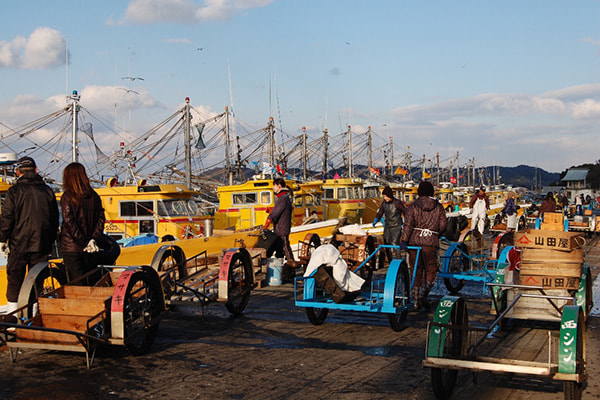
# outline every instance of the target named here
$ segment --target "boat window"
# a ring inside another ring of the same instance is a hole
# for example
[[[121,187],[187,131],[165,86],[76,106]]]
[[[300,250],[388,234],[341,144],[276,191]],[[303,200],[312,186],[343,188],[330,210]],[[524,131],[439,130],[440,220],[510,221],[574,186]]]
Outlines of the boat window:
[[[193,200],[188,200],[187,204],[190,215],[198,215],[199,213],[199,208],[197,203]]]
[[[232,203],[235,205],[258,204],[257,203],[258,192],[251,192],[249,193],[234,193],[232,196]]]
[[[303,196],[301,195],[294,197],[294,206],[297,207],[302,207],[303,205]]]
[[[120,203],[120,216],[124,217],[153,216],[154,212],[154,206],[152,201],[124,201]]]
[[[155,232],[154,227],[154,220],[150,219],[151,220],[143,220],[139,221],[139,232],[140,234],[147,233],[153,233]]]
[[[355,187],[355,199],[360,199],[364,196],[361,195],[361,188],[359,187]]]
[[[320,206],[322,202],[321,195],[314,195],[314,204],[318,206]]]
[[[178,199],[170,199],[166,200],[158,200],[158,214],[161,216],[173,217],[178,216],[188,216],[189,214],[188,210],[189,202],[194,202],[190,200],[188,203],[186,200]]]
[[[305,205],[306,207],[310,207],[314,205],[314,196],[312,195],[307,195],[304,197],[305,201]]]
[[[261,204],[266,205],[267,205],[271,204],[272,200],[271,193],[270,191],[264,191],[260,193],[261,199]]]
[[[337,193],[337,199],[347,199],[347,191],[345,187],[341,188],[338,188]]]
[[[354,199],[354,191],[352,187],[348,187],[350,188],[347,188],[347,195],[349,199]]]
[[[324,199],[334,199],[334,189],[332,188],[324,188],[323,200]]]
[[[379,197],[379,189],[376,187],[369,187],[365,189],[365,197],[371,198],[375,198]]]

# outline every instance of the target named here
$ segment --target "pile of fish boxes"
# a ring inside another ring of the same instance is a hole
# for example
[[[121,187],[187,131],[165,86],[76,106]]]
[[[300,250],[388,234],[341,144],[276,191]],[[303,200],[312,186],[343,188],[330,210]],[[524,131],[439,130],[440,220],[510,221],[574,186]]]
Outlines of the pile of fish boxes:
[[[539,286],[550,289],[560,289],[577,290],[582,272],[582,267],[584,259],[584,254],[582,249],[585,239],[581,233],[552,230],[529,230],[522,232],[516,233],[514,239],[514,245],[521,248],[521,260],[519,278],[519,283],[524,285]]]

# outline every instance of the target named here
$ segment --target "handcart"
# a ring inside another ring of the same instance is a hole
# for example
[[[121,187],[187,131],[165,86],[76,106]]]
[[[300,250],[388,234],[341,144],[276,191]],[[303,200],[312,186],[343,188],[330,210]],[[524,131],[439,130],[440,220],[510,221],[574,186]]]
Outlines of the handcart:
[[[213,302],[222,302],[233,316],[241,314],[248,302],[251,290],[255,287],[254,279],[253,262],[263,254],[263,248],[254,258],[249,254],[254,249],[234,248],[226,250],[222,257],[208,256],[203,252],[187,259],[181,248],[174,245],[164,245],[158,249],[150,266],[101,266],[100,270],[107,271],[93,286],[78,285],[99,271],[93,271],[74,282],[65,285],[63,264],[57,263],[39,263],[29,272],[19,294],[18,308],[13,314],[16,318],[15,323],[0,323],[1,341],[9,347],[12,362],[16,360],[18,352],[13,352],[14,348],[31,348],[82,352],[86,354],[86,365],[90,368],[99,344],[123,345],[134,355],[144,354],[149,350],[156,336],[160,319],[168,307],[180,304],[192,304],[205,306]]]
[[[447,248],[444,253],[440,258],[441,267],[437,277],[443,279],[446,287],[451,294],[457,294],[463,287],[467,281],[476,282],[482,282],[484,291],[486,288],[485,283],[493,282],[495,278],[498,265],[501,263],[506,262],[511,246],[504,245],[505,238],[509,237],[512,243],[512,232],[507,232],[506,236],[503,234],[498,236],[492,249],[492,254],[488,255],[482,252],[471,254],[468,246],[463,242],[451,242],[442,237],[442,242],[446,244]]]
[[[394,259],[390,264],[384,277],[379,279],[375,277],[370,281],[365,282],[361,291],[354,299],[337,304],[323,289],[318,287],[313,274],[308,277],[296,277],[294,284],[296,306],[305,307],[308,319],[313,325],[321,325],[325,320],[330,310],[344,310],[366,312],[383,313],[388,315],[390,325],[394,331],[401,331],[404,327],[408,311],[414,309],[414,300],[410,297],[421,248],[409,246],[408,249],[416,250],[417,254],[411,282],[409,277],[408,262],[404,259]],[[380,245],[353,271],[357,273],[375,258],[378,252],[384,249],[400,249],[394,245]]]
[[[439,303],[432,321],[428,327],[424,366],[431,368],[432,383],[434,393],[438,399],[449,399],[455,387],[459,370],[471,371],[475,379],[477,373],[484,371],[495,373],[512,374],[563,381],[564,398],[568,400],[581,398],[582,385],[587,379],[585,322],[593,305],[591,274],[588,266],[583,263],[580,278],[556,276],[542,278],[540,285],[522,284],[530,279],[521,271],[514,270],[506,263],[499,263],[494,282],[486,283],[492,290],[492,313],[496,317],[488,326],[469,325],[467,306],[463,298],[456,296],[445,296]],[[536,240],[522,234],[515,244],[528,242],[531,246],[561,243],[567,248],[566,242],[558,242],[552,237],[555,233],[545,234],[551,241],[541,239],[538,231]],[[567,254],[556,253],[547,263],[547,268],[561,271],[563,264],[556,262],[555,257],[567,258]],[[542,252],[529,252],[529,254],[547,254]]]

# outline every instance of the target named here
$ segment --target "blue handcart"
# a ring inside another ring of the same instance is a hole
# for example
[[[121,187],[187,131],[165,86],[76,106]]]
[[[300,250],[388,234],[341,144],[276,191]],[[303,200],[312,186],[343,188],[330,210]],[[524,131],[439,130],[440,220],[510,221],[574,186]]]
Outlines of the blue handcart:
[[[421,248],[409,246],[408,249],[417,250],[417,255],[411,281],[409,272],[407,259],[393,259],[389,266],[386,275],[381,279],[374,277],[371,281],[366,281],[360,293],[353,300],[341,303],[334,302],[328,294],[321,288],[317,287],[314,273],[307,277],[297,277],[294,282],[295,296],[295,306],[305,307],[308,319],[313,325],[321,325],[325,320],[330,309],[382,313],[388,314],[390,325],[394,331],[401,331],[404,327],[408,311],[414,309],[414,301],[410,297],[411,290],[414,284],[415,273]],[[394,245],[381,245],[352,272],[357,273],[380,251],[384,249],[400,249]]]
[[[466,281],[482,282],[484,292],[487,288],[486,283],[494,282],[498,265],[507,262],[509,252],[514,246],[507,246],[503,248],[497,258],[490,257],[486,254],[470,254],[467,245],[462,242],[450,242],[443,238],[441,239],[449,245],[447,249],[441,257],[441,269],[438,274],[438,278],[443,279],[446,287],[451,294],[457,294],[462,288]]]

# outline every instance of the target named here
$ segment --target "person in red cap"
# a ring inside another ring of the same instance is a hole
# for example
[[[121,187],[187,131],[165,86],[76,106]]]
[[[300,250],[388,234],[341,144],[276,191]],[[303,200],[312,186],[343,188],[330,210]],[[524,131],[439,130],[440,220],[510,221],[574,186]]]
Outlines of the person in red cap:
[[[393,191],[389,186],[385,186],[382,192],[383,200],[379,208],[373,223],[374,228],[383,216],[385,219],[383,237],[384,244],[389,245],[399,245],[402,232],[402,227],[403,221],[402,217],[406,211],[406,205],[400,200],[394,198]],[[390,263],[392,259],[392,253],[389,248],[384,250]]]
[[[405,248],[409,245],[421,248],[412,293],[415,304],[415,309],[419,309],[422,305],[426,310],[430,308],[427,297],[437,278],[439,240],[440,234],[446,230],[447,220],[444,208],[438,200],[433,197],[434,193],[433,185],[429,182],[423,180],[418,187],[418,199],[408,206],[400,247]],[[414,266],[417,251],[411,249],[409,252],[410,264]]]
[[[17,162],[15,171],[18,178],[17,182],[7,190],[0,217],[0,250],[8,254],[7,269],[7,287],[6,291],[7,303],[6,314],[16,311],[20,288],[25,278],[27,267],[31,267],[40,262],[48,261],[52,246],[57,236],[59,217],[57,202],[55,194],[49,186],[45,184],[38,171],[35,161],[30,157],[22,157]]]

